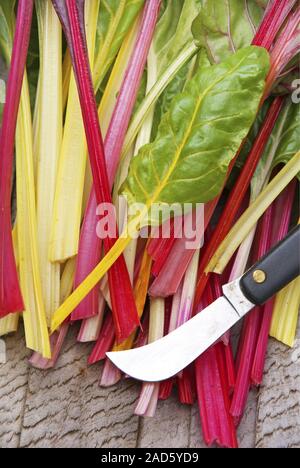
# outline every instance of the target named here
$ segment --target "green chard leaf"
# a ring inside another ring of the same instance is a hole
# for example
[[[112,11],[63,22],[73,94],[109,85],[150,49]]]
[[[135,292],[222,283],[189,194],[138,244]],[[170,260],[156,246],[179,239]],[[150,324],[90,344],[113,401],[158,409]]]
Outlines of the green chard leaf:
[[[239,51],[220,64],[200,69],[188,83],[183,93],[174,98],[168,112],[163,116],[155,141],[143,147],[132,161],[128,177],[121,190],[130,203],[142,203],[150,208],[152,204],[195,203],[207,202],[216,196],[221,190],[230,163],[254,121],[265,84],[265,79],[269,69],[269,56],[266,49],[250,46]]]
[[[191,29],[192,24],[199,12],[200,8],[201,0],[174,0],[171,2],[165,2],[165,7],[157,26],[153,42],[152,50],[156,57],[158,77],[162,74],[184,49],[194,42],[194,38]],[[183,90],[185,84],[192,64],[190,62],[183,66],[163,93],[157,103],[154,116],[151,141],[155,138],[162,115],[168,110],[171,102],[174,97]]]
[[[126,35],[130,29],[142,7],[144,6],[144,0],[101,0],[100,7],[97,31],[97,43],[96,48],[95,71],[96,76],[95,81],[96,89],[98,89],[109,70],[115,58]]]
[[[260,130],[268,111],[273,99],[267,99],[259,111],[253,124],[246,138],[245,139],[237,160],[235,166],[237,169],[241,169],[244,165],[247,158],[253,146],[255,140],[258,135]]]
[[[249,0],[228,0],[224,1],[206,0],[201,1],[202,6],[199,14],[194,22],[192,30],[196,41],[201,47],[205,47],[212,63],[218,63],[231,54],[242,48],[250,45],[255,34],[257,28],[261,21],[267,1]]]
[[[0,7],[0,124],[1,126],[3,109],[5,101],[6,88],[6,84],[8,69],[11,57],[13,40],[14,20],[14,11],[15,1],[9,0],[1,0]]]
[[[163,73],[185,47],[195,41],[191,29],[192,23],[198,14],[200,9],[200,0],[172,0],[167,6],[157,25],[153,43],[153,48],[157,58],[158,70],[159,74]]]
[[[7,65],[10,61],[12,49],[13,40],[14,20],[14,11],[15,1],[9,0],[2,0],[0,4],[0,47],[2,55]]]
[[[252,197],[256,197],[260,192],[266,181],[267,181],[272,169],[281,163],[286,164],[300,149],[300,108],[299,104],[293,104],[290,98],[286,98],[286,101],[278,117],[271,135],[267,143],[266,147],[257,167],[251,182]],[[267,102],[264,106],[255,122],[249,135],[250,147],[251,148],[255,137],[271,102]],[[240,156],[246,155],[245,151]]]
[[[279,164],[282,163],[286,164],[300,149],[300,104],[295,104],[290,101],[288,107],[285,123],[281,136],[279,145],[274,159],[273,166],[274,167]]]

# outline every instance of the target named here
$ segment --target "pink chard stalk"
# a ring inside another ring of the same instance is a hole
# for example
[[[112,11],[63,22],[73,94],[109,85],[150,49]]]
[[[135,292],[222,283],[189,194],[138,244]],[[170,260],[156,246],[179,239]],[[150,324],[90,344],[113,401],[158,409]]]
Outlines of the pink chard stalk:
[[[239,424],[244,412],[249,390],[251,386],[251,372],[255,354],[259,332],[262,321],[262,307],[256,307],[247,317],[244,322],[243,330],[239,345],[239,354],[237,372],[237,379],[230,411],[236,423]],[[252,260],[257,261],[269,251],[271,243],[271,238],[273,214],[273,205],[271,205],[261,220],[256,237],[255,242],[256,251]]]
[[[224,350],[225,346],[220,342],[209,349],[198,358],[195,363],[196,383],[198,403],[204,440],[209,447],[215,443],[222,447],[229,448],[237,448],[237,439],[234,421],[230,412],[230,399],[231,391],[226,364],[226,358]],[[214,292],[210,281],[206,288],[201,305],[202,310],[215,300]]]
[[[273,225],[271,243],[271,247],[275,245],[283,239],[287,235],[290,224],[297,183],[295,178],[290,184],[282,193],[273,204]],[[263,309],[263,316],[255,353],[251,375],[251,380],[254,385],[261,385],[263,378],[263,373],[271,324],[273,312],[274,298],[267,302]]]
[[[273,0],[269,2],[269,3],[264,16],[261,24],[252,42],[253,45],[255,45],[266,48],[269,51],[276,36],[283,24],[289,14],[294,6],[297,2],[297,0]]]
[[[291,60],[299,53],[300,49],[300,5],[298,8],[290,14],[282,31],[277,39],[271,52],[271,67],[266,84],[265,96],[268,96],[274,84],[282,72],[288,65]]]
[[[33,0],[20,0],[18,4],[18,9],[10,70],[8,78],[6,101],[4,108],[0,139],[0,253],[1,257],[0,262],[0,317],[4,317],[10,313],[23,311],[24,307],[18,279],[16,264],[14,255],[12,239],[11,202],[11,194],[14,148],[14,143],[18,111],[29,43],[33,9]]]

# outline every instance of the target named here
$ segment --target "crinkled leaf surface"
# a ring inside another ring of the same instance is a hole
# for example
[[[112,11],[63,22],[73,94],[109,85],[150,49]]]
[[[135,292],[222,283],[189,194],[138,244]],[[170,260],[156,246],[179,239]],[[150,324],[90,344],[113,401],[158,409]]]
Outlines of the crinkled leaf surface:
[[[136,202],[146,204],[149,208],[154,203],[162,204],[207,202],[216,196],[222,188],[229,164],[249,130],[255,118],[269,68],[269,56],[266,50],[258,47],[249,46],[233,55],[220,64],[200,69],[186,87],[185,91],[173,100],[169,111],[164,115],[154,142],[142,148],[138,154],[132,161],[128,177],[121,190],[128,198],[129,203]]]
[[[205,47],[212,63],[218,63],[229,55],[246,46],[250,45],[263,16],[265,7],[269,1],[265,0],[224,0],[220,1],[212,0],[201,0],[202,6],[200,12],[193,25],[193,32],[195,39],[200,46]]]

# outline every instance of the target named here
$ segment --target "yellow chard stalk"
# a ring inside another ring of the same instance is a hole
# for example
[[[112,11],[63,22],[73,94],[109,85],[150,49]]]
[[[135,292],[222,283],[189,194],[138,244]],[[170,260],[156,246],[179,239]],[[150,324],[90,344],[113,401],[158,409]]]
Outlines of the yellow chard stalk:
[[[19,263],[20,281],[25,307],[23,315],[27,347],[42,354],[46,359],[51,357],[50,345],[43,299],[38,256],[37,230],[33,154],[32,130],[30,104],[27,77],[25,76],[22,92],[16,134],[16,150],[17,184],[18,224],[17,232],[18,238],[18,255]],[[13,328],[17,325],[17,318],[10,317],[7,325]]]
[[[271,326],[270,335],[288,346],[293,347],[295,342],[300,304],[300,277],[299,277],[277,294],[275,301]]]
[[[300,277],[299,277],[279,293],[276,297],[271,328],[270,335],[290,347],[294,347],[300,304]]]
[[[39,102],[36,108],[38,115],[38,121],[36,134],[37,168],[37,213],[38,235],[38,247],[43,295],[48,323],[50,323],[52,315],[59,303],[60,293],[60,263],[52,263],[49,259],[50,234],[51,230],[56,179],[62,135],[62,32],[59,20],[50,0],[37,0],[36,5],[39,26],[40,42],[40,71],[38,97]]]
[[[234,253],[247,237],[260,218],[271,204],[300,171],[300,152],[297,152],[286,165],[271,181],[251,204],[239,219],[224,240],[220,245],[206,268],[206,272],[212,272],[220,274],[224,271]]]
[[[0,319],[0,337],[12,333],[16,332],[18,330],[19,318],[19,314],[13,313],[15,314],[10,314],[4,318]]]

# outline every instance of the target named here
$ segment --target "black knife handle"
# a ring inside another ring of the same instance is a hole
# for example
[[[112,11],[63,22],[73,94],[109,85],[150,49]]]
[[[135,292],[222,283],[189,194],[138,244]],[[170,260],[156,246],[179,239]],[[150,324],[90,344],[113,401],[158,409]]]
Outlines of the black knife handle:
[[[278,244],[264,257],[249,270],[242,278],[240,284],[242,290],[244,294],[253,304],[260,305],[264,303],[297,277],[300,273],[300,224],[296,228],[292,229],[286,238]]]

